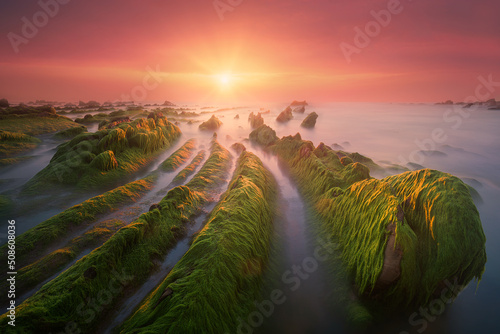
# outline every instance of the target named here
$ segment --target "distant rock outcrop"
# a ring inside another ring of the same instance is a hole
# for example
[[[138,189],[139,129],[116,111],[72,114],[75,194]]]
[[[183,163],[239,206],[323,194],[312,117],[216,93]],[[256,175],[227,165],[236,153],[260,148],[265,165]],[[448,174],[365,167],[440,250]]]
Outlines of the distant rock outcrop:
[[[1,99],[0,100],[0,107],[3,108],[8,108],[10,105],[7,99],[3,98]]]
[[[290,106],[289,106],[283,111],[282,111],[276,119],[277,121],[282,123],[287,122],[293,118],[292,111],[292,110]]]
[[[294,114],[295,113],[304,113],[305,111],[305,106],[300,106],[293,109]]]
[[[259,127],[250,133],[249,137],[250,141],[254,142],[265,147],[270,145],[274,143],[279,139],[276,134],[276,133],[273,129],[268,126],[264,124]]]
[[[173,107],[177,106],[175,104],[167,100],[167,102],[166,100],[163,104],[163,106],[168,106]]]
[[[312,128],[315,126],[317,118],[318,118],[318,114],[314,112],[312,112],[305,118],[301,125],[303,127],[308,128]]]
[[[207,130],[214,131],[218,129],[219,129],[222,124],[222,123],[215,115],[211,115],[213,116],[207,121],[199,125],[199,129],[202,130]]]
[[[258,128],[260,126],[264,124],[264,120],[260,113],[255,114],[252,112],[251,112],[248,119],[250,123],[252,129]]]
[[[294,100],[290,105],[292,107],[304,106],[308,106],[308,104],[305,100],[303,101],[298,101]]]

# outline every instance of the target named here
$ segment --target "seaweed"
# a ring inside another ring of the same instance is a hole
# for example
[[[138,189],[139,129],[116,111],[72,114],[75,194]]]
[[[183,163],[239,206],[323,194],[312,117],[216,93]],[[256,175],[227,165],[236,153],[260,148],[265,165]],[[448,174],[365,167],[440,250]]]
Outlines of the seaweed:
[[[447,280],[455,281],[463,287],[475,278],[480,280],[486,262],[485,239],[479,216],[467,187],[460,179],[442,172],[426,169],[415,172],[408,172],[378,180],[370,178],[368,167],[356,160],[376,167],[372,160],[357,154],[339,154],[322,143],[316,149],[311,142],[305,141],[298,135],[283,138],[266,148],[276,154],[286,164],[291,176],[315,213],[318,230],[338,244],[339,255],[356,291],[363,299],[380,301],[392,307],[426,305]]]
[[[68,142],[59,146],[57,151],[48,165],[24,185],[23,194],[32,194],[52,186],[67,185],[83,190],[88,189],[101,189],[105,187],[115,186],[125,176],[137,172],[157,157],[161,150],[171,146],[180,135],[180,129],[163,118],[152,118],[147,120],[142,119],[129,123],[124,123],[113,129],[104,129],[94,133],[83,133],[75,137]]]
[[[101,246],[82,258],[68,269],[46,284],[36,293],[16,308],[16,332],[31,332],[42,329],[48,332],[64,331],[68,326],[86,332],[92,332],[98,321],[122,298],[121,294],[124,289],[135,289],[143,283],[155,267],[154,261],[166,253],[184,233],[186,222],[197,213],[210,197],[210,193],[223,180],[231,165],[231,155],[214,140],[211,156],[187,186],[180,186],[169,191],[159,204],[159,209],[145,213],[128,225],[119,230]],[[6,313],[0,317],[0,326],[6,326],[8,319]]]
[[[46,249],[56,241],[66,236],[76,228],[92,223],[98,215],[115,209],[125,204],[136,200],[153,187],[156,176],[152,175],[140,180],[135,181],[102,194],[91,198],[64,211],[50,218],[34,227],[22,234],[16,237],[16,259],[19,266],[26,262],[37,258]],[[7,251],[7,246],[5,245],[0,248],[0,254],[5,255]]]
[[[259,297],[262,274],[267,265],[273,228],[273,218],[276,201],[276,184],[270,172],[266,170],[259,159],[251,153],[243,152],[239,159],[237,168],[228,189],[212,212],[204,229],[199,233],[188,251],[164,280],[143,303],[132,317],[122,325],[122,332],[198,333],[201,328],[208,333],[222,333],[236,330],[238,318],[249,314],[255,306],[253,301]]]
[[[179,168],[182,164],[186,163],[190,157],[191,157],[196,146],[196,139],[189,139],[185,144],[176,151],[161,164],[160,167],[161,171],[170,172],[174,171]]]
[[[0,130],[0,158],[4,158],[26,151],[36,148],[41,141],[37,138],[31,136],[20,132],[14,132],[4,131]]]
[[[192,160],[188,166],[187,166],[176,175],[172,182],[175,183],[179,183],[183,181],[192,174],[205,158],[206,153],[205,150],[200,150],[197,154]]]
[[[203,123],[199,125],[199,129],[202,130],[214,131],[218,129],[219,129],[222,124],[222,122],[214,115],[212,115],[210,119]]]

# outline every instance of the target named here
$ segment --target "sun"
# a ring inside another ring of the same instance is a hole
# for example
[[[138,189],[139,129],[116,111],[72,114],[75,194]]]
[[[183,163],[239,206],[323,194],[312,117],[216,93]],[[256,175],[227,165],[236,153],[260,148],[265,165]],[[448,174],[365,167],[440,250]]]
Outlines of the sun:
[[[216,77],[217,80],[220,87],[225,89],[229,88],[232,84],[233,83],[233,79],[231,75],[227,73],[222,73],[224,74],[218,74]]]

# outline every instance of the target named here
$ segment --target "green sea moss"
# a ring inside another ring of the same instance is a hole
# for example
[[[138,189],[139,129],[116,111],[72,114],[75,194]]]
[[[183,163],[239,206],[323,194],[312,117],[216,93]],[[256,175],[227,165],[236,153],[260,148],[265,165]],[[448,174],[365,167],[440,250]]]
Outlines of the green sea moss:
[[[236,330],[238,318],[247,316],[254,308],[253,301],[259,297],[262,274],[268,261],[273,218],[276,199],[276,185],[272,176],[264,167],[259,159],[251,153],[245,151],[239,159],[238,166],[228,190],[211,213],[206,226],[197,236],[189,250],[171,271],[162,284],[147,298],[139,309],[123,326],[122,333],[143,333],[150,332],[175,333],[199,333],[200,329],[208,333],[217,333],[232,332]]]
[[[22,234],[16,237],[16,258],[18,265],[22,265],[27,259],[31,260],[35,259],[48,247],[54,242],[64,237],[80,226],[84,226],[94,221],[98,215],[116,209],[124,204],[133,202],[142,196],[146,191],[150,190],[153,186],[156,176],[153,175],[130,183],[89,199],[68,209],[41,223]],[[7,248],[5,245],[0,248],[1,255],[5,256]]]
[[[219,129],[222,124],[222,123],[215,115],[211,115],[213,116],[208,120],[199,125],[199,129],[201,130],[214,131],[218,129]]]
[[[341,259],[359,295],[369,299],[374,298],[392,307],[425,305],[446,281],[457,282],[462,286],[467,284],[474,278],[480,279],[486,262],[485,239],[478,213],[467,187],[457,178],[445,173],[429,170],[409,172],[379,180],[370,178],[368,167],[358,162],[350,163],[344,166],[338,158],[332,155],[331,149],[321,144],[317,147],[295,135],[282,138],[273,145],[268,146],[288,168],[290,174],[316,214],[320,233],[328,236],[338,244]],[[394,249],[387,252],[402,255],[399,270],[394,272],[394,279],[385,286],[379,282],[383,272],[386,248],[392,234],[395,238]],[[372,165],[372,160],[352,153],[349,158]]]
[[[114,151],[109,150],[101,153],[91,160],[90,165],[90,167],[100,169],[98,170],[104,171],[108,171],[114,169],[118,167],[118,163],[113,152]]]
[[[26,151],[36,148],[41,141],[37,138],[31,136],[20,132],[14,132],[4,131],[0,130],[0,158],[4,158]]]
[[[78,126],[80,127],[74,127],[64,130],[58,132],[54,135],[56,138],[65,139],[69,139],[73,138],[78,135],[82,133],[87,132],[87,128],[83,126]]]
[[[279,139],[276,135],[276,132],[268,126],[264,124],[251,132],[249,136],[250,141],[251,141],[260,145],[264,146],[268,146],[273,144]]]
[[[401,265],[402,275],[400,280],[388,293],[388,298],[404,301],[411,297],[419,304],[425,304],[442,285],[444,281],[457,282],[460,286],[464,286],[474,279],[480,280],[487,260],[485,249],[486,240],[482,227],[479,214],[473,202],[467,186],[458,178],[446,173],[428,169],[387,177],[382,180],[391,186],[395,194],[403,203],[405,220],[418,239],[414,251],[417,256],[404,256]],[[417,271],[418,275],[412,275],[412,271]]]
[[[179,168],[182,164],[186,163],[191,156],[196,147],[196,139],[189,139],[185,144],[176,151],[169,157],[160,165],[160,169],[166,172],[170,172],[174,171]]]
[[[165,254],[183,234],[185,223],[199,211],[201,207],[209,198],[211,193],[228,172],[231,165],[231,154],[219,155],[224,149],[215,140],[212,145],[212,153],[218,153],[213,159],[212,154],[190,183],[192,187],[180,186],[169,191],[159,204],[160,208],[143,214],[133,222],[117,232],[100,247],[78,261],[74,265],[46,284],[34,295],[16,308],[16,332],[31,332],[41,329],[48,332],[65,331],[67,324],[86,332],[93,332],[97,323],[107,311],[112,309],[117,301],[121,299],[123,289],[134,289],[141,285],[148,277],[155,266],[153,261]],[[5,314],[0,317],[0,326],[6,326],[8,319]],[[91,310],[92,318],[81,310]],[[103,293],[106,293],[106,302],[103,302]],[[199,184],[207,186],[198,189]],[[91,305],[96,305],[97,309]]]
[[[43,189],[59,185],[67,185],[82,189],[92,189],[115,186],[126,176],[137,172],[158,156],[162,150],[172,145],[180,135],[180,129],[163,118],[152,118],[147,120],[142,119],[129,123],[120,124],[117,128],[101,130],[95,133],[85,133],[78,135],[68,142],[60,145],[48,166],[38,173],[24,186],[23,193],[28,194],[36,193]],[[116,159],[111,159],[113,154]]]
[[[41,283],[62,269],[66,265],[76,258],[82,251],[88,248],[93,248],[103,243],[120,228],[125,226],[125,222],[114,219],[101,222],[97,224],[90,230],[72,240],[66,245],[60,249],[54,251],[34,262],[20,269],[16,278],[16,291],[21,294]],[[4,279],[0,285],[0,289],[7,289],[8,283]],[[5,302],[7,296],[1,296],[0,301]]]
[[[200,150],[197,154],[193,159],[188,166],[187,166],[177,174],[173,180],[174,183],[179,183],[183,181],[188,177],[193,174],[196,169],[201,163],[205,158],[206,153],[205,150]]]
[[[302,127],[307,128],[314,128],[318,117],[318,114],[315,112],[311,112],[313,113],[308,114],[301,124]]]

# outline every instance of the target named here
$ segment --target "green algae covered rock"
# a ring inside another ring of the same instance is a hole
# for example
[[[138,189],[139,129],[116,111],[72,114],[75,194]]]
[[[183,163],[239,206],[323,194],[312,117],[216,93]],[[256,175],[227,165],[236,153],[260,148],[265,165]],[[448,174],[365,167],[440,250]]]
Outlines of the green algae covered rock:
[[[92,133],[83,133],[76,136],[68,142],[61,144],[48,165],[31,179],[25,186],[23,192],[26,194],[35,193],[43,189],[57,188],[57,185],[75,186],[82,189],[94,189],[113,185],[125,176],[136,172],[141,168],[153,161],[162,150],[170,147],[181,134],[179,128],[164,118],[138,119],[130,123],[124,123],[112,129],[105,129]]]
[[[266,170],[261,161],[251,152],[243,152],[239,158],[238,165],[228,189],[210,215],[207,224],[196,237],[188,251],[174,267],[162,283],[144,301],[132,317],[123,324],[121,332],[129,333],[139,329],[144,332],[179,333],[198,333],[202,328],[205,333],[237,333],[238,319],[248,316],[255,308],[254,300],[260,300],[262,277],[266,267],[271,246],[274,210],[276,203],[276,184],[270,172]]]
[[[252,129],[255,129],[264,124],[264,120],[261,114],[262,113],[253,114],[255,113],[251,112],[248,119],[250,123]]]
[[[91,161],[90,166],[91,167],[96,168],[102,171],[108,171],[114,169],[118,167],[118,163],[113,152],[114,151],[109,150],[104,152],[103,152],[98,155]]]
[[[218,129],[219,129],[222,124],[222,123],[215,115],[211,115],[213,116],[208,120],[207,121],[200,124],[199,127],[200,130],[205,130],[214,131]]]
[[[288,106],[285,110],[280,113],[276,119],[277,122],[284,123],[289,121],[294,118],[293,117],[292,110],[290,106]]]
[[[480,281],[486,263],[485,238],[478,213],[467,186],[459,179],[449,174],[428,169],[391,176],[380,180],[371,178],[369,169],[361,161],[376,167],[372,160],[358,154],[343,154],[341,160],[336,151],[321,143],[317,148],[310,142],[304,140],[298,135],[284,137],[267,148],[286,164],[292,177],[317,216],[318,230],[338,245],[339,256],[357,294],[363,299],[373,300],[387,307],[423,306],[441,292],[448,282],[462,288],[475,278]]]
[[[312,128],[315,126],[318,115],[316,112],[311,112],[313,113],[308,114],[301,124],[302,127],[307,128]]]
[[[249,139],[253,142],[263,146],[268,146],[273,144],[279,139],[276,135],[276,133],[273,129],[268,126],[264,124],[251,132],[249,136]]]

